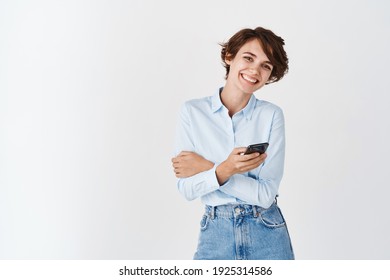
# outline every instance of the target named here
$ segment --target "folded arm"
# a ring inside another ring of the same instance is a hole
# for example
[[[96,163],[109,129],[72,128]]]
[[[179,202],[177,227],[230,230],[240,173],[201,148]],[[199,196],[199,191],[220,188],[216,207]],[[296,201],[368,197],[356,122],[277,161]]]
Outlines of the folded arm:
[[[191,122],[190,113],[186,103],[184,103],[180,112],[176,130],[175,149],[175,156],[172,160],[172,163],[176,177],[178,177],[177,186],[180,193],[188,200],[192,200],[212,192],[218,189],[219,185],[215,175],[215,163],[207,160],[192,151],[195,151],[194,136],[191,127]]]
[[[180,112],[180,116],[177,128],[176,137],[175,152],[176,156],[172,160],[172,164],[175,174],[179,179],[177,185],[180,192],[187,200],[192,200],[215,191],[234,174],[239,173],[243,173],[259,166],[264,160],[266,155],[261,156],[257,153],[246,155],[241,154],[246,150],[243,147],[234,149],[225,161],[220,164],[211,161],[194,152],[195,148],[194,142],[194,135],[192,135],[190,112],[185,103],[182,107]]]
[[[187,199],[191,200],[218,190],[245,203],[259,205],[266,208],[272,204],[278,192],[280,182],[283,176],[285,148],[284,121],[282,110],[275,112],[272,120],[272,124],[268,141],[269,145],[267,153],[260,156],[256,153],[248,155],[241,155],[245,148],[235,148],[231,153],[226,160],[220,163],[214,163],[193,152],[194,148],[191,139],[189,118],[185,111],[182,110],[181,121],[179,128],[179,132],[180,141],[185,144],[176,147],[180,149],[176,151],[177,156],[172,161],[176,176],[179,178],[178,183],[179,190]],[[241,173],[249,172],[249,176]]]

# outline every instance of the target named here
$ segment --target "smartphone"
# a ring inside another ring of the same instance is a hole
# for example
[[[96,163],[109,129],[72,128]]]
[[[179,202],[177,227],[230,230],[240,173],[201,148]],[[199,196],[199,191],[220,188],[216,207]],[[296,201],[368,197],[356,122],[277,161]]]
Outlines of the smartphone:
[[[269,143],[261,143],[257,144],[253,144],[248,146],[244,154],[250,154],[255,152],[259,152],[261,154],[265,153],[266,149],[267,150]]]

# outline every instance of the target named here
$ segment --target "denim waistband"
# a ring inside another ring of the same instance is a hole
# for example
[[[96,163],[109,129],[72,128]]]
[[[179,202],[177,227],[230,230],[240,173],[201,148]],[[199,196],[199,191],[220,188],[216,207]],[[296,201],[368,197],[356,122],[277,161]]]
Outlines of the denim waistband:
[[[259,206],[254,205],[238,204],[227,204],[229,205],[212,206],[206,205],[205,208],[205,214],[208,215],[213,219],[215,217],[229,218],[233,218],[239,216],[251,215],[254,217],[258,217],[260,212],[261,212],[266,209]],[[272,207],[275,203],[274,201],[274,204],[270,206]]]

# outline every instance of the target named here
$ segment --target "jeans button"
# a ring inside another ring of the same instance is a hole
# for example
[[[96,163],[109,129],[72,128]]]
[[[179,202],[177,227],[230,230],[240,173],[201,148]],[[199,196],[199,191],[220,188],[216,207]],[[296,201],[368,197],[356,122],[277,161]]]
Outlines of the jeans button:
[[[236,209],[235,207],[235,212],[237,215],[241,213],[241,210],[238,206]]]

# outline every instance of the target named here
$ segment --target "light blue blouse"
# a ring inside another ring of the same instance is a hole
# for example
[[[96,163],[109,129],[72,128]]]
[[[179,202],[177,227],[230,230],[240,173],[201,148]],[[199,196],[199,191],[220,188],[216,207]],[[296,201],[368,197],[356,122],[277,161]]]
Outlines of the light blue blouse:
[[[219,91],[215,95],[208,97],[188,101],[183,104],[180,112],[175,143],[175,156],[182,151],[192,151],[215,163],[213,168],[190,177],[178,179],[177,185],[180,192],[186,199],[192,200],[200,197],[202,202],[207,205],[214,206],[228,204],[245,204],[256,205],[267,208],[273,203],[278,193],[279,186],[283,175],[285,151],[285,133],[283,112],[279,107],[269,102],[257,99],[253,94],[245,107],[230,118],[227,108],[221,102]],[[269,142],[266,161],[257,168],[245,173],[232,175],[229,180],[220,186],[217,180],[215,172],[216,167],[227,158],[235,147],[245,147],[249,145],[264,142]]]

